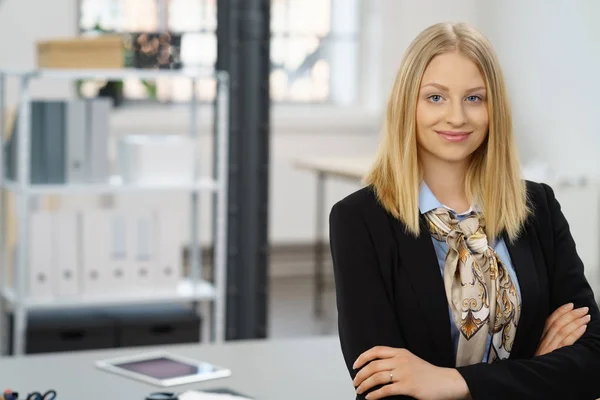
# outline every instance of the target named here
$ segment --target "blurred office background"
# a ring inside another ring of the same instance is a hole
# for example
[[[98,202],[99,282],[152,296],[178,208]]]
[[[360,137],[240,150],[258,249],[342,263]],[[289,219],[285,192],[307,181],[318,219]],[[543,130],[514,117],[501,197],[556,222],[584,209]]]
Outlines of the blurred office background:
[[[600,178],[599,76],[600,54],[600,2],[593,0],[513,0],[493,1],[459,0],[271,0],[270,149],[268,193],[268,338],[336,334],[335,303],[328,249],[325,242],[323,308],[315,314],[315,247],[319,236],[327,238],[327,213],[332,204],[361,186],[355,176],[376,149],[386,99],[404,49],[419,31],[438,21],[464,21],[474,24],[492,41],[503,65],[514,110],[515,130],[522,160],[528,178],[552,184],[569,220],[593,288],[600,295],[600,211],[598,183]],[[5,68],[36,68],[36,42],[116,31],[132,43],[141,33],[169,31],[172,49],[170,62],[173,67],[199,66],[213,68],[217,58],[217,0],[0,0],[0,65]],[[115,157],[118,138],[135,134],[185,134],[189,129],[188,105],[192,87],[183,79],[142,80],[133,78],[121,82],[116,106],[110,111],[111,157]],[[149,196],[65,196],[60,199],[61,209],[90,209],[107,200],[124,210],[137,210],[141,205],[170,210],[180,221],[190,220],[187,194],[162,193]],[[213,102],[216,92],[215,79],[204,78],[197,81],[200,164],[203,171],[210,171],[213,161]],[[37,98],[95,97],[107,81],[85,80],[76,85],[62,81],[33,82],[32,95]],[[213,242],[211,197],[202,195],[199,219],[201,246],[209,252]],[[7,80],[6,105],[17,105],[18,81]],[[329,176],[319,197],[317,181],[319,174]],[[332,172],[314,165],[312,161],[342,169]]]

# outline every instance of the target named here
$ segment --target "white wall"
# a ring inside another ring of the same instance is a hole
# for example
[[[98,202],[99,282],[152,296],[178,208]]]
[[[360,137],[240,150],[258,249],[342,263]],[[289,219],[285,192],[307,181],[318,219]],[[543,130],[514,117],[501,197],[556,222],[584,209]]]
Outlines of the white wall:
[[[439,22],[466,22],[476,24],[478,19],[477,6],[478,0],[455,0],[451,1],[437,0],[381,0],[381,24],[383,32],[383,44],[381,69],[382,101],[386,100],[393,82],[404,52],[410,43],[418,33],[429,26]]]
[[[501,2],[481,2],[479,13],[482,31],[490,38],[498,54],[506,75],[514,112],[516,135],[523,160],[534,160],[548,165],[556,179],[569,179],[583,176],[598,180],[600,176],[600,127],[597,121],[599,108],[596,94],[600,92],[600,76],[598,70],[600,63],[600,25],[596,22],[600,11],[600,2],[592,0],[523,1],[517,0],[505,0]],[[600,295],[600,252],[598,245],[600,238],[599,194],[597,185],[586,188],[572,188],[560,187],[554,183],[556,195],[570,224],[572,233],[578,246],[578,252],[586,266],[586,273],[596,292]]]
[[[4,39],[0,41],[0,53],[2,57],[0,61],[0,67],[7,68],[33,68],[36,64],[36,56],[35,43],[39,40],[68,37],[74,36],[77,32],[77,0],[2,0],[0,4],[0,35]],[[68,96],[73,95],[69,83],[58,81],[47,81],[43,82],[33,82],[34,95],[42,97]],[[18,87],[16,80],[10,79],[7,83],[7,99],[9,105],[14,105],[17,99]]]
[[[555,1],[531,0],[527,1],[505,0],[501,2],[480,2],[481,30],[489,37],[497,51],[505,71],[515,115],[515,129],[523,157],[547,163],[561,176],[591,175],[600,176],[600,127],[597,122],[599,108],[596,94],[600,92],[600,77],[597,70],[600,65],[600,26],[596,20],[600,12],[600,2],[592,0],[561,0]]]

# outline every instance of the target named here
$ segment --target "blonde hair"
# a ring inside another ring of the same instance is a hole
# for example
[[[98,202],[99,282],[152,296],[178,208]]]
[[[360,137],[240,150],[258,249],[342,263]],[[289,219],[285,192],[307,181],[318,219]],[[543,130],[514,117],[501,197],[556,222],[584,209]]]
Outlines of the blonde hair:
[[[526,184],[522,177],[512,130],[512,119],[506,86],[499,63],[490,43],[482,34],[468,24],[461,23],[457,24],[441,23],[427,28],[418,35],[406,50],[388,101],[382,137],[374,164],[363,182],[373,187],[380,203],[391,214],[405,224],[406,230],[416,236],[420,234],[419,192],[422,174],[417,155],[416,123],[415,119],[418,95],[422,77],[430,61],[437,55],[452,51],[458,51],[476,64],[482,73],[487,90],[489,121],[488,139],[473,153],[466,179],[466,193],[469,199],[480,207],[486,221],[486,233],[489,238],[496,238],[504,230],[511,241],[516,239],[530,212],[527,202]]]

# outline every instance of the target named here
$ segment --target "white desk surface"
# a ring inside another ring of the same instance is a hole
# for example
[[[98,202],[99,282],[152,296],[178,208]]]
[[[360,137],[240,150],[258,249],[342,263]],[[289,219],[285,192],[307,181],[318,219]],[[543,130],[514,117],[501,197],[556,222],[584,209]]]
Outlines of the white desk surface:
[[[339,177],[354,179],[359,181],[365,176],[372,164],[374,157],[370,156],[362,156],[360,157],[322,157],[302,158],[294,161],[293,165],[297,168]]]
[[[179,386],[172,388],[161,388],[126,378],[97,369],[94,365],[95,360],[115,357],[158,349],[159,348],[135,348],[24,356],[16,358],[8,357],[0,358],[0,373],[3,389],[9,388],[20,393],[20,397],[27,391],[45,391],[53,387],[57,392],[57,400],[107,400],[143,400],[148,393],[159,391],[173,391],[180,392],[193,389],[228,388],[253,397],[257,400],[295,400],[318,399],[344,400],[354,399],[355,395],[349,375],[344,364],[338,338],[331,336],[270,341],[265,340],[228,342],[222,345],[189,345],[161,346],[160,349],[189,357],[206,360],[232,369],[232,377],[196,384]]]

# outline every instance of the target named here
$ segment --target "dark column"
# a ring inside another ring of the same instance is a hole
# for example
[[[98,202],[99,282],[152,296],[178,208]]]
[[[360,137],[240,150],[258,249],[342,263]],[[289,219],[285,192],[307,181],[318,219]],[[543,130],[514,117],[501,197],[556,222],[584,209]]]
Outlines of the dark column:
[[[267,337],[268,273],[268,199],[269,165],[269,108],[270,104],[269,85],[270,61],[270,0],[218,0],[217,21],[218,58],[217,69],[228,71],[230,75],[230,95],[229,184],[227,268],[226,340],[257,338]]]

